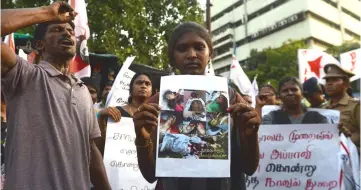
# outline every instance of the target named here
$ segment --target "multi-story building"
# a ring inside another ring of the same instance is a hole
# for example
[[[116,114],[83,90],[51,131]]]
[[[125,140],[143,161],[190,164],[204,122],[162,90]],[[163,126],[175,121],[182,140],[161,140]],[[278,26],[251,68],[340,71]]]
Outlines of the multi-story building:
[[[246,61],[250,56],[251,49],[262,50],[269,47],[275,48],[279,47],[285,42],[289,40],[299,40],[304,39],[311,48],[318,48],[324,50],[331,46],[341,45],[345,41],[355,40],[360,41],[361,21],[360,23],[361,4],[361,0],[214,0],[211,10],[211,28],[214,46],[214,53],[213,64],[216,74],[228,76],[233,53],[235,48],[236,59],[241,63]]]

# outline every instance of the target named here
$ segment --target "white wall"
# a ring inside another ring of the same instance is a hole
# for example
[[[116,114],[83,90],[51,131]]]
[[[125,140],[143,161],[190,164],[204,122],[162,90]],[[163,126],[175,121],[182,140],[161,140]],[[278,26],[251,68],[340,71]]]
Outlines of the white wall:
[[[307,0],[291,0],[278,7],[275,8],[271,11],[269,11],[250,21],[257,23],[255,26],[256,30],[260,28],[263,28],[268,26],[270,22],[276,22],[281,19],[302,11],[306,10],[307,6]],[[219,28],[227,23],[231,22],[235,22],[241,20],[245,14],[244,9],[244,5],[241,5],[225,15],[211,23],[212,30]],[[248,15],[259,10],[265,6],[275,1],[276,0],[250,0],[247,4],[247,9]]]
[[[232,56],[230,55],[222,59],[215,62],[213,60],[212,62],[214,70],[216,70],[223,67],[230,65],[231,65],[232,61]],[[217,64],[214,64],[215,63]]]
[[[312,18],[309,19],[310,26],[311,36],[323,41],[327,42],[335,46],[338,46],[342,44],[341,32],[338,29],[334,28],[333,28],[329,25],[319,21]],[[352,37],[346,34],[344,34],[345,40],[352,40]]]
[[[248,33],[251,34],[258,32],[258,31],[267,27],[295,14],[306,10],[307,6],[305,5],[307,5],[304,0],[292,0],[278,7],[274,8],[274,9],[263,14],[248,22]]]
[[[244,60],[249,58],[251,49],[262,50],[269,47],[274,48],[280,47],[284,42],[290,39],[294,40],[298,40],[312,37],[324,41],[333,45],[341,45],[342,40],[340,31],[328,24],[311,17],[309,17],[303,21],[249,43],[236,48],[236,54],[237,60]],[[340,24],[338,9],[320,0],[291,0],[274,9],[263,14],[248,22],[248,35],[255,33],[287,17],[303,11],[310,11],[336,24]],[[233,22],[242,19],[244,14],[244,5],[239,6],[234,11],[227,14],[212,23],[212,29],[214,30],[231,21]],[[361,22],[343,12],[342,15],[343,27],[355,33],[360,34],[361,30]],[[249,14],[259,10],[261,8],[275,1],[276,0],[248,0],[247,9]],[[360,15],[361,9],[361,2],[357,0],[342,0],[342,6],[355,14]],[[245,29],[245,25],[241,25],[238,27],[233,29],[234,40],[236,41],[246,38]],[[215,70],[230,65],[232,60],[231,56],[227,56],[227,58],[220,59],[213,62]],[[315,48],[323,50],[327,48],[324,44],[312,43],[310,48]],[[214,3],[226,4],[229,6],[233,0],[218,0]],[[345,33],[344,36],[346,40],[352,40],[352,37]],[[226,34],[221,34],[219,35],[223,36]],[[216,36],[213,38],[221,38]]]
[[[239,0],[213,0],[213,1],[211,0],[211,1],[213,5],[211,8],[211,15],[212,17],[225,9],[233,4],[237,1]]]
[[[361,4],[359,0],[341,0],[341,6],[345,8],[355,14],[359,16],[360,16],[361,11],[361,7],[360,4]],[[339,0],[330,0],[336,3]]]
[[[315,13],[320,16],[334,23],[339,25],[340,23],[339,13],[337,9],[337,8],[334,7],[321,0],[307,0],[308,4],[308,10]],[[359,33],[361,29],[361,24],[360,20],[357,20],[347,14],[342,12],[341,14],[342,16],[342,20],[344,28],[346,28],[350,30],[355,33]],[[341,1],[343,6],[347,4],[343,1]],[[360,7],[360,1],[356,7]],[[321,10],[320,6],[321,7],[323,8]],[[352,0],[347,0],[350,1]]]

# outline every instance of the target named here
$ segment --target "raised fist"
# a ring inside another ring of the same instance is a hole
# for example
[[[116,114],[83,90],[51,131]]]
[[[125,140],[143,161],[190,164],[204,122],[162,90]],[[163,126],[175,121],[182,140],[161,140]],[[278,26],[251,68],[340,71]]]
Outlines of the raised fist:
[[[63,1],[57,1],[53,3],[48,7],[50,9],[51,13],[52,20],[51,21],[55,22],[59,22],[64,23],[68,22],[74,19],[77,14],[69,4]]]

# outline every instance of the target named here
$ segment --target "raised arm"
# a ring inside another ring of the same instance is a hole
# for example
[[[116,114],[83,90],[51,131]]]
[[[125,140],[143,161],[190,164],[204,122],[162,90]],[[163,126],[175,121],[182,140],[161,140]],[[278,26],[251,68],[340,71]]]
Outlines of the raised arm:
[[[261,120],[258,114],[255,109],[247,105],[241,98],[237,93],[237,99],[234,103],[229,109],[229,111],[231,114],[234,122],[233,127],[235,128],[236,132],[239,137],[240,149],[236,151],[239,155],[234,155],[239,158],[238,162],[242,172],[250,176],[255,172],[258,166],[259,162],[259,154],[258,133],[258,129],[260,125]]]
[[[52,3],[50,6],[46,6],[35,8],[9,9],[5,9],[1,10],[1,36],[3,36],[16,31],[25,27],[37,24],[51,21],[52,22],[57,22],[64,23],[73,20],[76,14],[70,5],[62,1]]]
[[[6,44],[2,42],[1,43],[1,74],[2,76],[6,75],[11,68],[13,68],[16,62],[16,56],[15,54],[10,47]]]
[[[76,14],[73,10],[70,5],[64,2],[60,1],[59,2],[55,2],[49,6],[34,8],[10,9],[5,9],[1,10],[1,35],[2,37],[23,28],[36,24],[47,22],[61,22],[59,23],[68,22],[73,20]],[[1,74],[4,75],[13,68],[16,63],[16,56],[14,52],[6,44],[2,43],[1,46]]]
[[[158,120],[158,114],[160,110],[159,106],[156,104],[143,104],[139,109],[134,115],[133,119],[135,127],[136,137],[135,143],[137,148],[138,163],[141,172],[143,176],[148,182],[152,183],[156,180],[155,173],[155,155],[157,134]]]

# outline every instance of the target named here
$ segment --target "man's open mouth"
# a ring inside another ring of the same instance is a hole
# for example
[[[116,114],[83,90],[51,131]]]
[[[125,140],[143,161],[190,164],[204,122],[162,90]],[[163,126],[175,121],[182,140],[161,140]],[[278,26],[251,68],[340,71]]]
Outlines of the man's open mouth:
[[[74,42],[70,39],[64,39],[60,41],[60,44],[64,46],[73,46],[74,44]]]

